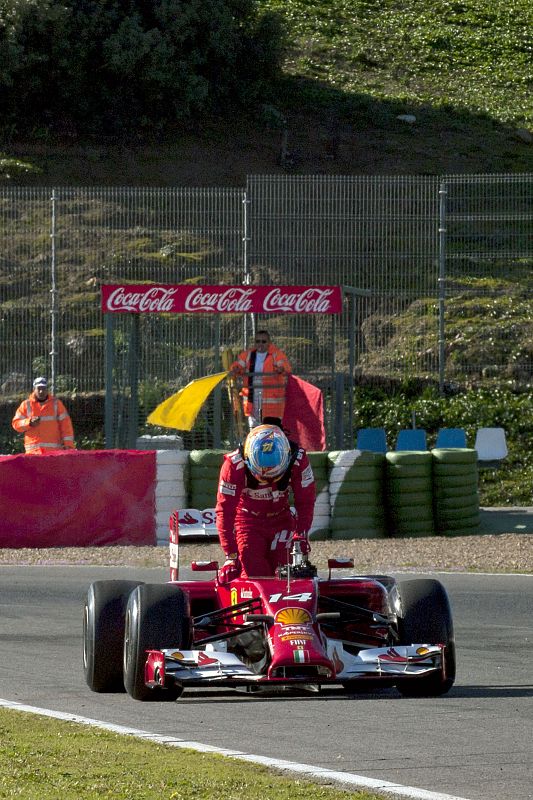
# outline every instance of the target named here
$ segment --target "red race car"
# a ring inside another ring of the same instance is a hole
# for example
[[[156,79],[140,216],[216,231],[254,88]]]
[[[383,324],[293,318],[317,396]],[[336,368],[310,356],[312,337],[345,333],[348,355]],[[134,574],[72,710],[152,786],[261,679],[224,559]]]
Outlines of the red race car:
[[[329,574],[323,578],[303,554],[296,538],[288,552],[288,560],[275,577],[239,579],[221,585],[216,578],[217,562],[192,562],[192,571],[214,571],[213,579],[179,581],[178,518],[171,530],[170,554],[171,578],[168,583],[152,584],[121,580],[97,581],[90,586],[84,610],[83,655],[85,678],[91,690],[98,692],[124,691],[140,701],[177,699],[187,687],[247,687],[251,692],[266,688],[340,686],[355,692],[367,686],[395,686],[402,695],[416,697],[442,695],[452,687],[455,677],[455,648],[452,617],[448,597],[440,581],[429,579],[400,580],[384,575],[353,575],[338,578],[337,570],[354,568],[351,559],[329,559]]]

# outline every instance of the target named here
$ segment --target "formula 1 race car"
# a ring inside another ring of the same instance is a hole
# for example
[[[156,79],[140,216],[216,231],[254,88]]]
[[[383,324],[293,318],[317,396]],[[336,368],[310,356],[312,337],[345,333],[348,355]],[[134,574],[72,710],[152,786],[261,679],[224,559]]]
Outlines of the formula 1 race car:
[[[178,538],[177,525],[170,543],[171,581],[159,585],[122,580],[98,581],[90,586],[84,610],[83,655],[85,678],[91,690],[98,692],[125,691],[138,700],[176,700],[186,687],[246,687],[251,691],[268,688],[340,686],[350,691],[379,686],[395,687],[403,696],[417,697],[443,695],[452,687],[455,677],[455,649],[452,616],[446,591],[439,581],[431,579],[400,580],[384,575],[353,575],[343,578],[331,576],[334,570],[353,569],[353,560],[330,558],[328,577],[318,577],[316,569],[302,553],[297,539],[292,542],[287,564],[279,568],[276,577],[235,579],[224,585],[213,579],[179,581]],[[192,571],[217,571],[217,562],[192,562]]]

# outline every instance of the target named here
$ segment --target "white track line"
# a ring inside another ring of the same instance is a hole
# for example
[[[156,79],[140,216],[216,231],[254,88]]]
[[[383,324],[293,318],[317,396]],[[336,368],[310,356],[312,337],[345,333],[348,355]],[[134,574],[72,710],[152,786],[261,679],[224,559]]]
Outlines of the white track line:
[[[354,774],[330,770],[300,763],[254,755],[235,750],[231,750],[176,738],[168,735],[156,734],[137,729],[105,722],[72,714],[26,705],[21,703],[0,698],[0,707],[86,725],[172,747],[191,749],[200,752],[218,754],[261,765],[288,773],[300,774],[320,782],[331,782],[355,789],[363,788],[413,800],[468,800],[456,796],[407,786]]]

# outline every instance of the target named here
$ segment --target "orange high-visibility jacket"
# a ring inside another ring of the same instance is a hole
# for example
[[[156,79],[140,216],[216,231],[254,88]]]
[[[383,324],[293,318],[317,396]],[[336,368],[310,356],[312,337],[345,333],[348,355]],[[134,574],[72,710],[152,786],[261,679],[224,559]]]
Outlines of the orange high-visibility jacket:
[[[247,417],[253,415],[253,388],[262,388],[262,417],[269,416],[283,418],[285,399],[286,374],[292,371],[291,365],[285,353],[272,344],[269,344],[262,372],[253,376],[256,348],[241,352],[237,359],[231,366],[231,371],[245,375],[243,387],[240,394],[243,396],[244,412]]]
[[[18,408],[12,421],[12,426],[18,433],[24,433],[24,445],[26,453],[40,454],[48,451],[60,449],[75,449],[73,430],[71,419],[62,401],[52,396],[48,396],[47,400],[42,403],[32,394],[28,399],[23,401]],[[40,417],[40,423],[32,427],[29,423],[32,416]]]

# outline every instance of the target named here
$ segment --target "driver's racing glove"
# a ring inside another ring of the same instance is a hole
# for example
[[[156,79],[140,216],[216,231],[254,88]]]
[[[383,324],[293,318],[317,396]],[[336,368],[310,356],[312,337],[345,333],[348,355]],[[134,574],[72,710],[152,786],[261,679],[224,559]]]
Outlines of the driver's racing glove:
[[[222,566],[218,571],[218,583],[223,584],[229,583],[232,580],[239,577],[241,573],[241,564],[236,554],[227,555],[226,560]]]
[[[311,552],[311,547],[308,538],[308,533],[304,532],[299,533],[295,533],[292,538],[293,543],[298,542],[300,546],[301,552],[303,555],[307,555]]]

